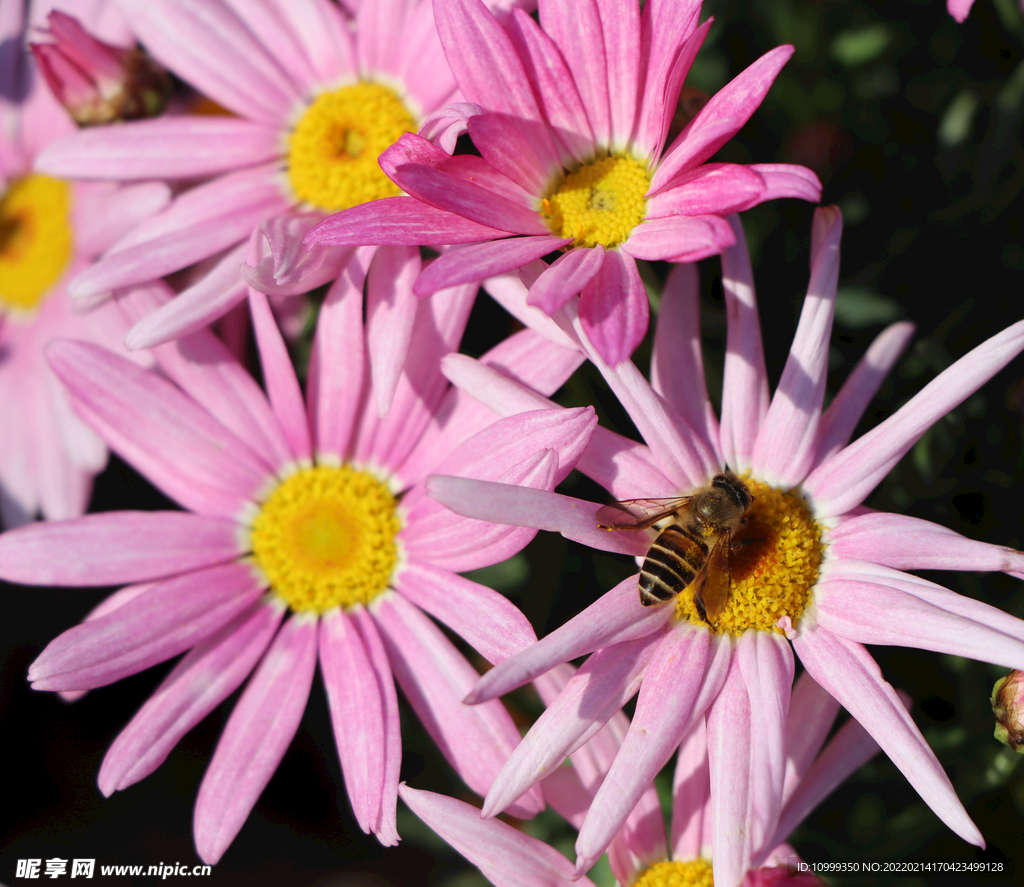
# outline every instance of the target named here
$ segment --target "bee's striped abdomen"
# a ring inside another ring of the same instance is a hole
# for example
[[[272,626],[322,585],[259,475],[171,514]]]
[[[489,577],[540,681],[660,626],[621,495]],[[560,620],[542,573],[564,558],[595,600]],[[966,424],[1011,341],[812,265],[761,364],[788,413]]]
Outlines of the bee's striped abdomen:
[[[680,525],[671,525],[662,531],[648,551],[640,573],[639,583],[641,602],[648,606],[667,601],[686,588],[705,565],[708,555],[708,546],[703,540]]]

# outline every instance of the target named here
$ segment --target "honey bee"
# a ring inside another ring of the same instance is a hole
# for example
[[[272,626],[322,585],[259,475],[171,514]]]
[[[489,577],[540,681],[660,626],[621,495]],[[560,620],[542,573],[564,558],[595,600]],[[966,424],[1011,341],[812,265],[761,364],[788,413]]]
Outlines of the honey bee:
[[[733,548],[733,533],[746,522],[746,514],[755,499],[747,487],[733,472],[727,471],[715,476],[711,481],[688,496],[665,499],[640,499],[615,502],[599,510],[596,515],[601,528],[612,530],[644,530],[654,526],[661,531],[647,552],[639,576],[639,595],[643,606],[651,606],[668,601],[692,584],[694,605],[701,619],[710,625],[717,621],[731,594],[730,558]]]

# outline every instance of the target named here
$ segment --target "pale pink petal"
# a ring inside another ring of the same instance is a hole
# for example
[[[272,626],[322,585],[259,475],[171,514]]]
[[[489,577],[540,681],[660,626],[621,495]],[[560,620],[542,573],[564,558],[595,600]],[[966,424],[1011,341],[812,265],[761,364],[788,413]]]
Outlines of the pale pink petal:
[[[122,9],[130,18],[133,31],[155,58],[202,93],[241,116],[254,118],[270,124],[283,124],[286,115],[298,101],[299,96],[269,53],[238,17],[224,4],[215,0],[122,0]]]
[[[419,277],[413,290],[416,294],[422,296],[430,295],[440,289],[466,283],[475,283],[497,274],[516,268],[570,244],[572,240],[551,235],[541,235],[500,239],[453,248],[429,265]]]
[[[487,227],[447,211],[423,203],[411,197],[392,197],[365,203],[325,219],[307,234],[305,240],[306,244],[349,245],[395,245],[450,244],[483,241],[505,236],[506,231]]]
[[[105,616],[73,627],[51,642],[29,668],[28,678],[36,690],[83,690],[102,686],[146,669],[194,646],[214,633],[253,603],[264,588],[247,564],[228,564],[191,572],[156,584],[149,590]]]
[[[407,86],[411,107],[417,108],[421,117],[434,110],[458,101],[461,97],[455,77],[450,68],[438,36],[432,3],[421,3],[412,4],[401,35],[397,40],[392,36],[393,28],[387,36],[403,49],[397,55],[390,75]]]
[[[405,246],[382,246],[377,252],[369,269],[366,292],[366,335],[376,406],[381,417],[386,415],[392,402],[411,342],[418,301],[413,294],[413,285],[421,270],[420,254],[417,248]]]
[[[892,324],[874,340],[823,414],[818,433],[818,449],[814,465],[820,464],[847,445],[866,408],[897,361],[903,354],[913,335],[915,327],[909,321]]]
[[[310,359],[307,388],[307,411],[310,418],[317,452],[341,461],[348,453],[356,418],[361,408],[361,399],[358,395],[362,390],[366,368],[363,323],[363,287],[373,248],[365,248],[356,252],[329,290],[320,311]]]
[[[1020,321],[986,341],[950,366],[888,419],[817,467],[804,482],[804,489],[813,501],[816,514],[822,517],[841,514],[861,503],[880,481],[934,422],[969,396],[1024,349],[1024,321]]]
[[[947,0],[947,10],[952,17],[959,23],[965,21],[975,0]]]
[[[201,279],[137,321],[125,337],[125,345],[132,350],[154,347],[201,331],[244,300],[248,289],[238,270],[248,250],[248,244],[244,243],[227,252]]]
[[[571,349],[578,349],[578,343],[561,328],[558,323],[539,309],[527,304],[528,290],[526,279],[532,277],[528,282],[533,283],[545,269],[545,263],[539,259],[521,268],[492,277],[482,282],[486,291],[514,317],[526,327],[543,335],[551,341]]]
[[[75,248],[82,255],[93,257],[103,252],[124,235],[148,218],[166,207],[171,198],[170,189],[162,183],[150,182],[133,185],[117,186],[106,183],[90,183],[80,182],[76,184],[72,205],[74,218]],[[92,199],[84,198],[82,193],[88,189],[102,189],[101,193],[91,195]]]
[[[478,682],[466,699],[471,704],[501,696],[527,683],[558,665],[601,648],[606,648],[626,642],[639,641],[663,633],[671,622],[674,612],[672,607],[646,607],[641,604],[635,577],[630,577],[620,583],[579,614],[527,649],[487,672]]]
[[[813,679],[809,672],[805,671],[794,685],[787,719],[785,741],[787,757],[787,765],[782,801],[786,804],[805,776],[825,742],[839,709],[839,703]]]
[[[301,460],[309,460],[313,454],[310,429],[301,389],[288,350],[265,295],[249,288],[249,301],[260,360],[269,401],[295,458]]]
[[[773,486],[783,489],[792,488],[806,476],[813,463],[817,448],[817,435],[824,397],[830,340],[839,270],[839,243],[842,230],[842,218],[837,207],[816,209],[812,237],[811,276],[799,323],[785,368],[759,431],[752,456],[752,469],[755,475]]]
[[[412,562],[400,571],[394,584],[399,593],[457,633],[486,659],[495,664],[509,658],[535,642],[537,638],[528,620],[507,598],[491,589],[451,572],[427,564]]]
[[[311,689],[317,658],[317,619],[294,615],[280,630],[232,712],[200,787],[194,815],[194,831],[198,854],[205,863],[216,864],[240,830],[253,807],[280,763],[298,727]]]
[[[622,828],[609,845],[607,852],[611,869],[621,883],[630,883],[632,873],[638,874],[651,865],[669,858],[668,846],[665,830],[664,812],[656,785],[652,783],[643,793]],[[698,719],[702,726],[704,719]]]
[[[882,677],[878,666],[862,645],[840,638],[821,628],[801,632],[792,642],[803,664],[816,680],[841,703],[878,743],[934,812],[955,832],[968,842],[984,848],[985,842],[977,828],[967,815],[942,767],[891,686]]]
[[[238,558],[242,553],[238,537],[239,525],[232,520],[177,512],[152,512],[121,511],[94,514],[69,520],[33,524],[0,534],[0,572],[7,581],[38,585],[77,586],[104,586],[149,580],[211,566]]]
[[[717,419],[708,397],[703,362],[700,324],[699,279],[696,265],[682,264],[671,268],[663,289],[652,351],[650,376],[652,389],[670,404],[690,426],[698,430],[703,438],[717,451],[719,435]],[[719,454],[718,463],[726,464]]]
[[[48,145],[36,159],[36,170],[60,177],[120,180],[141,179],[190,179],[206,177],[274,160],[283,154],[281,128],[231,117],[212,117],[168,116],[150,120],[123,122],[118,125],[85,129]]]
[[[115,450],[158,487],[185,506],[197,512],[235,516],[264,483],[271,469],[255,453],[171,383],[115,354],[87,343],[64,340],[52,343],[46,351],[52,368],[68,389],[74,407],[104,439]]]
[[[644,671],[635,713],[621,749],[595,796],[592,807],[575,845],[578,856],[577,871],[587,871],[606,849],[657,774],[668,761],[695,719],[702,716],[704,710],[697,708],[698,698],[707,707],[709,702],[708,693],[716,683],[714,675],[705,675],[711,658],[710,632],[682,623],[667,634],[657,647]]]
[[[274,8],[282,17],[296,36],[306,62],[314,69],[319,85],[356,77],[358,71],[356,58],[355,39],[346,16],[338,6],[328,0],[314,0],[314,2],[292,3],[275,3]],[[248,0],[235,0],[248,8]]]
[[[638,259],[692,262],[721,252],[734,243],[734,234],[725,220],[716,215],[672,216],[664,218],[646,220],[633,229],[628,240],[622,246],[623,251]]]
[[[600,550],[642,556],[650,546],[652,538],[644,532],[613,532],[600,528],[596,515],[600,504],[528,487],[442,475],[431,475],[426,484],[427,494],[458,514],[477,520],[508,524],[558,532],[566,538]]]
[[[725,215],[747,208],[762,201],[766,186],[764,179],[749,167],[736,164],[720,163],[707,163],[677,177],[672,186],[660,192],[648,200],[647,220],[674,216]]]
[[[612,124],[610,107],[608,69],[600,9],[595,0],[585,0],[569,7],[557,0],[540,0],[539,7],[541,26],[557,45],[575,82],[590,122],[596,145],[611,146]]]
[[[594,154],[595,148],[592,130],[574,81],[556,44],[524,10],[517,9],[512,12],[506,27],[510,38],[524,66],[534,92],[542,106],[543,113],[555,142],[560,149],[563,166],[569,166],[573,161],[583,163]]]
[[[395,810],[401,748],[388,733],[398,718],[397,696],[389,666],[374,621],[335,609],[323,615],[320,622],[319,645],[320,660],[347,792],[356,818],[364,833],[374,833],[386,847],[398,843]],[[390,808],[388,817],[383,815],[385,807]]]
[[[731,216],[728,220],[737,242],[722,253],[722,282],[729,321],[723,379],[721,430],[721,447],[724,462],[739,473],[748,470],[758,432],[769,406],[770,399],[752,271],[742,224],[737,216]]]
[[[828,544],[831,555],[838,558],[867,560],[899,570],[947,570],[1000,571],[1024,578],[1024,554],[1009,548],[967,538],[944,526],[909,516],[887,513],[873,513],[855,517],[828,531]]]
[[[289,5],[249,0],[223,0],[235,13],[263,46],[272,49],[274,59],[280,67],[282,73],[300,95],[307,93],[321,81],[310,67],[300,40],[285,18],[281,7]]]
[[[604,262],[605,249],[599,245],[595,248],[581,249],[574,249],[564,253],[542,273],[530,288],[526,304],[537,306],[547,314],[551,315],[584,289],[602,269]]]
[[[704,840],[705,833],[710,827],[710,773],[708,757],[707,733],[704,719],[698,718],[680,746],[673,778],[672,794],[671,843],[671,858],[686,860],[701,856],[710,857],[711,849]]]
[[[714,95],[707,104],[680,134],[668,149],[652,180],[651,193],[656,193],[672,184],[676,176],[707,160],[742,127],[761,103],[782,67],[794,52],[793,46],[783,45],[771,50],[747,68]]]
[[[645,669],[662,637],[662,632],[641,639],[605,647],[588,658],[554,702],[547,707],[512,753],[488,792],[482,811],[484,816],[493,816],[507,809],[512,802],[601,730],[604,725],[638,690]]]
[[[240,269],[241,276],[254,289],[272,296],[286,296],[303,294],[335,279],[344,265],[352,257],[352,249],[316,244],[307,247],[303,241],[304,236],[324,218],[321,212],[298,213],[292,212],[266,219],[259,226],[257,238],[258,255],[253,264],[243,264]]]
[[[481,818],[479,809],[458,800],[429,792],[411,789],[403,783],[398,792],[410,809],[442,838],[479,869],[487,880],[497,887],[563,887],[573,876],[572,864],[554,848],[501,821]],[[576,882],[586,887],[594,887],[589,879],[585,877]]]
[[[479,706],[466,706],[460,701],[469,691],[478,675],[440,630],[415,607],[397,594],[381,597],[373,615],[381,632],[396,679],[417,715],[446,758],[474,792],[484,795],[519,740],[519,733],[500,701],[494,700]],[[544,806],[540,792],[536,788],[520,799],[516,807],[519,815],[533,816]]]
[[[469,118],[468,131],[474,145],[488,164],[521,187],[526,192],[540,197],[547,191],[554,176],[562,171],[556,159],[551,157],[547,158],[548,168],[538,156],[534,147],[520,128],[521,120],[494,113],[487,113]]]
[[[544,777],[540,784],[546,803],[573,827],[578,830],[582,825],[589,810],[593,797],[592,793],[583,785],[577,772],[570,766],[561,766]]]
[[[621,250],[605,251],[600,269],[582,290],[579,306],[579,318],[583,329],[596,350],[607,363],[613,366],[628,360],[647,332],[649,317],[649,304],[646,290],[633,257]]]
[[[272,601],[265,601],[255,605],[193,648],[169,674],[114,741],[104,758],[98,777],[99,788],[106,796],[140,781],[158,768],[181,738],[242,684],[271,642],[284,613],[285,607]]]

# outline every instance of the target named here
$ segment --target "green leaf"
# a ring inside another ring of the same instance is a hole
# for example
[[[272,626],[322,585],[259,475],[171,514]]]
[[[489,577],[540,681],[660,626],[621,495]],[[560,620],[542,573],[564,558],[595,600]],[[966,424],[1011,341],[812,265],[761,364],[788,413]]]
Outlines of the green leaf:
[[[830,48],[831,56],[844,65],[850,67],[862,64],[878,57],[891,43],[893,36],[889,27],[882,22],[869,25],[851,28],[840,32],[833,38]]]
[[[838,289],[835,310],[836,321],[842,326],[853,329],[865,328],[890,323],[900,317],[903,313],[900,304],[894,300],[877,294],[869,289],[857,287],[843,287]]]

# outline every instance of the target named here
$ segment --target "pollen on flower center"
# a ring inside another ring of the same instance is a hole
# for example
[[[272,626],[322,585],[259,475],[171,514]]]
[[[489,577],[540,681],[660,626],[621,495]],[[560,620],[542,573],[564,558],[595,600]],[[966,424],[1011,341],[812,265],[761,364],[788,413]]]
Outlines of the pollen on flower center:
[[[815,523],[806,504],[801,498],[754,480],[743,479],[754,499],[742,527],[733,534],[730,560],[731,592],[727,603],[712,628],[716,632],[740,635],[748,628],[781,632],[776,624],[781,617],[788,616],[795,626],[810,600],[811,591],[817,579],[823,554],[822,528]],[[707,625],[700,619],[693,602],[694,582],[676,598],[676,616],[696,624]]]
[[[379,155],[405,133],[416,130],[417,122],[393,89],[379,83],[361,82],[321,94],[304,113],[291,136],[288,161],[290,182],[297,197],[319,209],[335,212],[381,198],[400,195],[400,190],[383,172],[378,163]]]
[[[632,887],[713,887],[712,863],[703,858],[681,861],[663,861],[655,863],[642,872]]]
[[[347,608],[368,603],[387,588],[398,561],[397,533],[402,528],[394,497],[386,485],[367,473],[344,465],[339,467],[321,466],[301,470],[281,483],[263,504],[251,530],[251,544],[255,559],[270,580],[271,587],[293,610],[320,613],[339,605]]]
[[[587,164],[559,181],[542,203],[541,214],[551,231],[559,236],[575,238],[574,247],[593,247],[599,244],[610,249],[625,241],[635,227],[643,221],[647,208],[646,194],[650,187],[650,174],[645,164],[626,154],[615,154]]]
[[[35,309],[62,275],[72,259],[71,188],[67,182],[41,174],[34,174],[14,181],[0,199],[0,309],[5,308],[18,312],[27,312]]]

